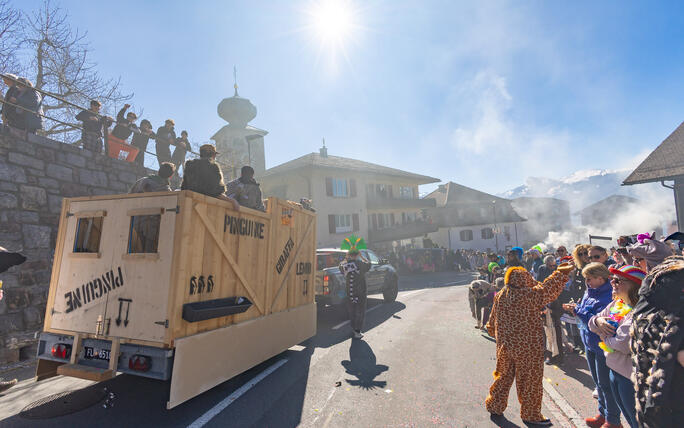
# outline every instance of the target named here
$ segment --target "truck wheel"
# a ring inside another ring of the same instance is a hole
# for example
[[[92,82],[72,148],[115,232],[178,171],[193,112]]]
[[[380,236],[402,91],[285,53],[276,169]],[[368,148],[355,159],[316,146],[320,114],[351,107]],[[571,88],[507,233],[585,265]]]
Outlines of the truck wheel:
[[[396,277],[389,276],[385,280],[385,284],[383,288],[383,295],[385,303],[390,303],[395,301],[398,294],[398,281]]]

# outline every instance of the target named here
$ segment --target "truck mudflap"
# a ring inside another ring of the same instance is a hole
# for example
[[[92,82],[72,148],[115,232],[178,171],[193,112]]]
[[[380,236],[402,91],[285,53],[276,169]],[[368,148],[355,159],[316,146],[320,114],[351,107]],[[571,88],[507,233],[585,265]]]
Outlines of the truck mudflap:
[[[113,340],[83,338],[78,350],[74,349],[74,336],[49,333],[41,333],[38,345],[37,357],[38,361],[37,380],[41,380],[58,374],[58,367],[68,364],[105,371],[111,367],[111,359],[117,357],[112,354]],[[118,360],[114,371],[161,380],[168,380],[171,375],[174,350],[123,343],[119,345]],[[81,377],[93,380],[99,380],[92,377],[78,375],[76,370],[63,370],[64,374],[76,377]],[[75,351],[79,353],[73,359],[71,354]]]
[[[182,338],[175,340],[175,353],[169,399],[166,409],[170,409],[190,399],[286,350],[293,344],[300,343],[316,334],[316,303],[311,303],[240,323]]]

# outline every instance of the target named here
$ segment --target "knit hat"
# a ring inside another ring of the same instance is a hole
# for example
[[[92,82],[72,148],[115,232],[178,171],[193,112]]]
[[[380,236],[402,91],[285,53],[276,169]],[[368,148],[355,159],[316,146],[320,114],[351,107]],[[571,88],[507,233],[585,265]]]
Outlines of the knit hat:
[[[511,250],[511,251],[516,253],[519,260],[522,260],[524,251],[521,247],[513,247]]]
[[[641,284],[647,273],[635,266],[631,265],[624,265],[623,267],[617,268],[610,267],[609,270],[612,274],[622,277],[638,284]]]
[[[490,262],[488,265],[488,270],[490,273],[492,272],[494,268],[498,268],[499,266],[500,265],[496,262]]]

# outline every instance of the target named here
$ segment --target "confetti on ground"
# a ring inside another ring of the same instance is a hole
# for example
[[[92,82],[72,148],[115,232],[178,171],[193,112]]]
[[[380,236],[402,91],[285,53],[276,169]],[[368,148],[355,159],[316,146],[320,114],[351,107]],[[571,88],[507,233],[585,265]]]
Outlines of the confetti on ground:
[[[389,393],[388,394],[394,391],[390,390],[392,389],[387,389],[386,388],[385,393]]]
[[[314,409],[315,412],[319,412],[319,409]]]
[[[337,381],[336,383],[335,381],[335,386],[338,387],[342,386],[341,385],[341,381]]]
[[[550,383],[552,383],[552,380],[550,378],[546,378],[546,381]]]

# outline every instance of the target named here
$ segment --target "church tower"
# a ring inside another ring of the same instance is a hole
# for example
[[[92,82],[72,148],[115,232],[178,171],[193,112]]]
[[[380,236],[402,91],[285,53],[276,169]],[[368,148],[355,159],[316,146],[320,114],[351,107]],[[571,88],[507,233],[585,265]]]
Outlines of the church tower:
[[[237,82],[234,86],[235,91],[233,97],[222,99],[217,108],[218,115],[229,123],[223,127],[210,138],[216,142],[216,147],[218,152],[217,161],[221,166],[227,181],[239,177],[242,166],[249,165],[255,170],[256,177],[265,172],[265,162],[264,139],[268,132],[247,124],[257,116],[257,108],[247,99],[239,96]]]

